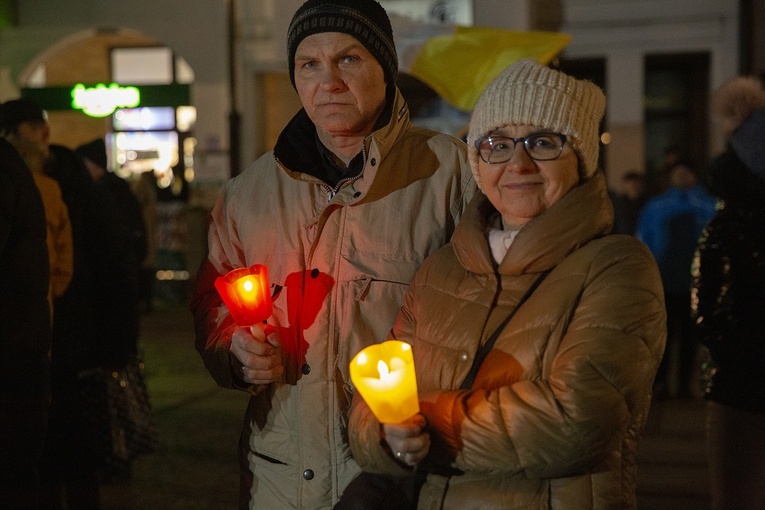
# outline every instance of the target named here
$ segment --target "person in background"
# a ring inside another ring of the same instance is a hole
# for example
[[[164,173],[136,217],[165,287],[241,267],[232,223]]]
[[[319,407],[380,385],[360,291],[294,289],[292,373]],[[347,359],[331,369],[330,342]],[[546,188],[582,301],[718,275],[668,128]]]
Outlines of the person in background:
[[[670,188],[670,181],[671,169],[681,162],[685,162],[688,158],[682,144],[672,144],[664,148],[660,164],[656,170],[658,178],[656,182],[650,187],[648,195],[653,196],[664,193]]]
[[[108,197],[113,203],[111,224],[104,226],[112,230],[110,243],[118,248],[118,255],[110,260],[92,261],[97,265],[94,271],[102,280],[95,283],[96,289],[118,288],[121,292],[111,292],[101,297],[103,300],[97,330],[112,332],[115,349],[112,351],[113,359],[104,361],[122,367],[137,354],[140,321],[139,298],[140,263],[146,256],[146,231],[139,203],[130,188],[128,182],[107,169],[108,163],[105,143],[102,137],[76,147],[75,152],[83,161],[97,190],[102,197]]]
[[[726,150],[712,161],[709,173],[709,190],[721,199],[721,207],[707,227],[699,243],[693,267],[692,307],[697,338],[708,350],[709,357],[703,367],[707,405],[707,450],[711,479],[710,490],[713,510],[752,510],[765,508],[765,376],[762,369],[765,364],[765,201],[765,153],[762,142],[765,137],[765,91],[761,82],[754,77],[737,77],[722,85],[712,96],[712,112],[721,123],[729,141]]]
[[[611,195],[614,208],[614,226],[611,232],[617,234],[634,235],[637,227],[638,217],[648,198],[646,192],[645,179],[643,174],[635,171],[630,171],[623,176],[620,182],[620,186],[617,192]]]
[[[130,240],[129,250],[133,258],[139,266],[144,260],[147,254],[147,232],[141,205],[133,192],[129,183],[109,169],[105,142],[103,138],[97,138],[76,148],[75,153],[81,157],[94,183],[106,189],[111,194],[122,217],[122,221],[129,230]]]
[[[716,199],[708,193],[700,183],[697,169],[689,162],[681,160],[669,169],[669,190],[648,200],[639,217],[636,236],[648,246],[657,261],[661,273],[667,311],[667,349],[658,372],[655,388],[657,398],[696,398],[698,386],[693,378],[698,374],[694,369],[697,356],[697,343],[694,338],[690,313],[691,264],[696,246],[703,229],[715,213]],[[673,383],[673,358],[677,355],[677,389]]]
[[[330,508],[359,471],[346,440],[346,425],[351,396],[349,365],[352,355],[362,347],[383,338],[391,326],[409,283],[424,258],[447,242],[474,187],[466,159],[466,149],[462,140],[411,125],[408,106],[396,85],[397,59],[390,21],[383,7],[374,0],[307,0],[294,14],[287,35],[289,74],[303,106],[279,135],[274,149],[228,183],[212,211],[208,239],[209,253],[196,275],[195,294],[190,307],[194,317],[198,349],[209,372],[220,386],[245,391],[251,395],[240,444],[242,472],[240,508]],[[267,335],[262,324],[238,328],[214,288],[214,280],[234,269],[258,263],[266,265],[274,291],[274,316],[267,321],[276,331]]]
[[[146,228],[146,253],[144,258],[141,262],[141,276],[139,294],[142,310],[146,313],[152,313],[154,295],[153,288],[156,278],[157,244],[157,202],[158,198],[157,187],[157,182],[154,171],[142,172],[131,184],[131,188],[141,208],[143,221]]]
[[[95,510],[100,507],[100,467],[95,454],[97,437],[91,425],[95,421],[104,421],[105,417],[94,416],[92,408],[88,406],[85,384],[80,375],[105,364],[112,357],[107,354],[115,347],[107,339],[112,338],[96,326],[102,311],[101,305],[109,299],[96,286],[97,281],[106,281],[95,273],[97,267],[108,272],[110,261],[120,259],[122,246],[111,242],[115,229],[113,224],[122,220],[113,212],[115,200],[98,192],[81,159],[70,149],[57,144],[50,144],[50,155],[45,168],[46,174],[58,182],[70,216],[74,248],[74,269],[71,283],[64,294],[55,300],[55,319],[53,327],[52,358],[53,394],[48,432],[41,464],[43,487],[43,508],[85,508]]]
[[[1,134],[15,147],[26,163],[41,194],[45,209],[47,232],[46,238],[50,268],[50,279],[49,300],[52,319],[54,312],[54,300],[62,295],[70,284],[73,270],[73,252],[72,229],[67,207],[62,198],[61,190],[57,182],[44,173],[45,166],[50,154],[49,144],[50,132],[46,113],[35,101],[25,98],[6,101],[0,106],[2,119]]]
[[[40,484],[38,462],[42,452],[47,423],[51,389],[49,356],[51,341],[50,307],[47,298],[49,287],[49,267],[46,240],[46,220],[42,199],[28,168],[17,151],[4,137],[0,135],[0,282],[0,347],[3,353],[0,360],[0,508],[12,510],[40,509]],[[0,126],[5,123],[0,109]]]
[[[99,366],[122,370],[128,365],[138,363],[140,328],[139,290],[140,286],[140,263],[146,254],[146,233],[139,204],[128,183],[108,169],[108,160],[104,140],[100,138],[76,147],[75,152],[82,160],[93,182],[94,197],[103,213],[91,227],[101,235],[87,242],[101,246],[102,254],[88,259],[93,277],[92,283],[97,303],[94,327],[101,337],[103,348],[97,352]],[[129,479],[132,475],[132,458],[109,458],[101,470],[102,479],[108,483]]]
[[[365,471],[403,476],[415,469],[428,474],[419,495],[419,508],[464,509],[505,508],[636,508],[636,455],[651,399],[651,386],[664,349],[666,324],[659,271],[648,249],[633,237],[611,235],[613,212],[602,171],[598,170],[598,127],[605,110],[605,98],[599,87],[552,69],[529,58],[510,65],[484,90],[471,116],[468,139],[468,157],[480,191],[470,202],[448,245],[426,259],[410,286],[390,337],[412,344],[421,414],[402,424],[380,424],[359,394],[354,395],[348,434],[354,456]],[[498,335],[469,390],[460,388],[479,349],[510,313],[516,313]],[[519,307],[523,295],[537,283],[536,291]]]
[[[46,212],[48,253],[51,272],[49,297],[52,317],[55,309],[54,300],[62,296],[70,284],[72,280],[74,251],[72,236],[72,229],[67,207],[62,197],[60,188],[56,181],[42,173],[34,172],[33,177],[42,197]]]

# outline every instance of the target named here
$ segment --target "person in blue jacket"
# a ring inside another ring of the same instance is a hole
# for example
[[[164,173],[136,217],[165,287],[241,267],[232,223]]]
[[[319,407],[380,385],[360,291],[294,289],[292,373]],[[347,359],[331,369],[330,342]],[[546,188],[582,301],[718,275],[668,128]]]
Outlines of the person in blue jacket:
[[[655,389],[657,398],[673,397],[688,398],[694,397],[698,390],[692,381],[694,360],[696,355],[696,343],[693,338],[690,311],[691,264],[697,243],[704,228],[714,215],[716,208],[716,199],[708,193],[700,183],[697,169],[687,161],[680,160],[669,168],[668,177],[669,187],[667,191],[650,199],[639,216],[636,236],[648,246],[658,263],[664,288],[667,316],[667,347],[656,378]],[[677,388],[673,387],[671,374],[672,360],[676,352],[677,358]]]

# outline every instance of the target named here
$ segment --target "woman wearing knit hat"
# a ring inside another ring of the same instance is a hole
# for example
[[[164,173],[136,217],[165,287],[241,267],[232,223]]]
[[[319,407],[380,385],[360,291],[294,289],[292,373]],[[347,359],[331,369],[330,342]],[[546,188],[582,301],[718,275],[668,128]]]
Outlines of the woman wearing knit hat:
[[[425,260],[410,287],[391,336],[413,344],[421,411],[429,422],[423,433],[418,424],[380,425],[359,396],[354,398],[349,433],[354,456],[364,470],[402,475],[413,470],[426,476],[419,496],[419,508],[467,509],[504,508],[635,508],[636,452],[650,403],[652,383],[664,349],[666,333],[663,297],[658,268],[646,247],[630,236],[610,235],[613,213],[602,172],[598,170],[598,126],[606,105],[601,89],[527,59],[509,66],[483,93],[471,118],[468,144],[470,165],[482,191],[472,199],[449,244]]]
[[[212,377],[222,386],[251,394],[240,446],[242,473],[240,508],[287,509],[331,508],[359,471],[347,441],[347,415],[353,390],[348,367],[353,356],[369,344],[384,340],[401,306],[407,288],[422,260],[446,243],[475,189],[464,143],[457,138],[412,126],[407,105],[395,84],[398,64],[391,25],[385,10],[374,0],[307,0],[294,14],[287,37],[289,75],[303,106],[279,135],[274,149],[228,183],[212,211],[207,256],[198,273],[191,306],[195,320],[198,349]],[[276,328],[267,336],[262,325],[238,328],[214,288],[215,279],[233,269],[264,263],[274,288],[274,316],[267,321]]]

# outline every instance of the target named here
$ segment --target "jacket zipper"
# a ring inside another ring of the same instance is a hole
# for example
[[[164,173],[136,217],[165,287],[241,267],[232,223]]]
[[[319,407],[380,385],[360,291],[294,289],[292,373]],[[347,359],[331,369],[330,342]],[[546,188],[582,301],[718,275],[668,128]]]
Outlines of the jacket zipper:
[[[364,172],[364,167],[366,163],[367,158],[366,149],[364,145],[362,145],[362,171],[357,175],[353,177],[341,179],[334,187],[324,184],[323,185],[327,190],[328,202],[332,200],[334,197],[345,184],[353,182],[361,178]]]

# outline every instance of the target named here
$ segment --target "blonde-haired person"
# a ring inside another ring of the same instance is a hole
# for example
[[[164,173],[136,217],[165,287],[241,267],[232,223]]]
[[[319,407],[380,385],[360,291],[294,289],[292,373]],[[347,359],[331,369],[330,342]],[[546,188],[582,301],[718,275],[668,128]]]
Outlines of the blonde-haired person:
[[[732,134],[752,112],[765,108],[765,94],[763,94],[763,84],[758,78],[751,76],[738,76],[726,82],[717,89],[711,99],[711,110],[715,119],[719,122],[720,127],[725,138],[729,139]]]
[[[419,499],[419,508],[467,509],[508,508],[635,508],[636,453],[650,404],[652,383],[664,349],[666,335],[663,296],[658,268],[646,246],[630,236],[608,235],[614,218],[603,173],[598,170],[598,127],[605,108],[605,98],[599,87],[526,59],[509,66],[483,93],[472,115],[468,137],[469,159],[481,192],[472,199],[449,244],[426,259],[410,288],[390,336],[413,344],[422,415],[400,425],[379,424],[359,394],[354,396],[349,432],[354,456],[365,471],[397,475],[428,471]],[[470,389],[460,389],[479,348],[511,312],[517,312],[499,334]],[[543,273],[550,272],[520,307],[521,298]]]
[[[721,199],[719,208],[702,235],[695,257],[691,301],[697,335],[711,357],[702,367],[707,405],[706,442],[711,481],[710,488],[713,509],[765,509],[765,378],[761,375],[765,361],[765,227],[765,149],[761,141],[765,138],[765,90],[761,82],[751,77],[737,77],[721,86],[712,97],[713,112],[729,131],[728,148],[711,163],[709,171],[709,190]]]

